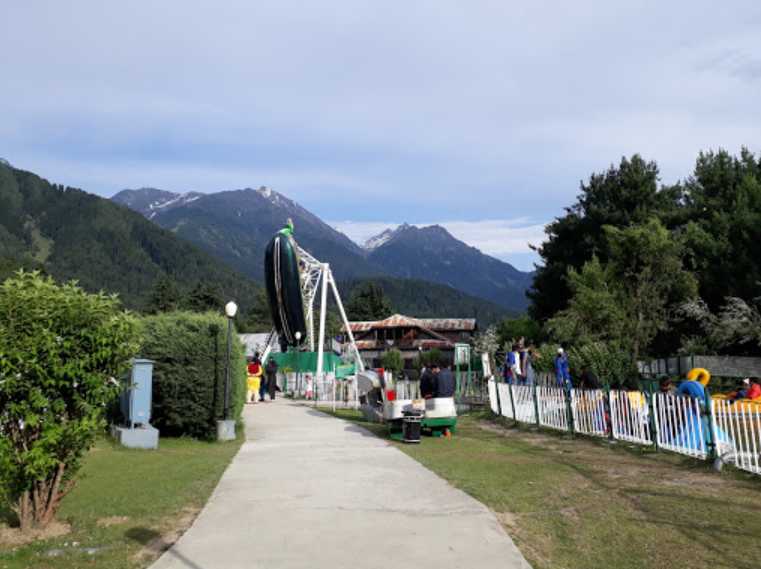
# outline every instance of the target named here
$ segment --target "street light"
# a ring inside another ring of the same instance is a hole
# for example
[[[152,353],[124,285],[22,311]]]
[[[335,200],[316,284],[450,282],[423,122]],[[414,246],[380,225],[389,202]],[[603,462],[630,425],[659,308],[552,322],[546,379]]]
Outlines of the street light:
[[[229,301],[225,307],[225,313],[228,319],[227,349],[225,389],[224,396],[224,416],[225,420],[230,420],[230,401],[231,381],[230,377],[232,338],[233,320],[237,313],[238,307],[234,301]]]
[[[300,331],[295,331],[296,347],[296,352],[297,350],[296,359],[297,372],[296,381],[296,391],[300,390],[301,386],[300,382],[301,378],[300,373],[300,341],[302,336]],[[295,392],[294,397],[298,394]],[[287,381],[287,375],[286,377],[286,383]]]

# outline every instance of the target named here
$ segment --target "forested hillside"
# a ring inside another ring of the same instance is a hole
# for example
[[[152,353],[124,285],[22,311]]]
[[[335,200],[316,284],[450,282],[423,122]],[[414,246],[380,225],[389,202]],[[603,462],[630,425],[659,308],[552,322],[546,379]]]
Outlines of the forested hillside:
[[[118,293],[127,307],[138,309],[148,308],[158,282],[168,283],[181,294],[210,291],[222,299],[236,299],[244,311],[252,308],[260,288],[254,282],[166,230],[162,229],[131,210],[81,190],[52,184],[36,175],[0,163],[0,279],[21,267],[41,269],[58,280],[76,279],[86,289],[92,291],[102,290]]]
[[[484,328],[516,313],[483,299],[474,297],[448,286],[412,279],[401,279],[390,277],[384,277],[370,280],[379,286],[390,303],[393,312],[419,318],[432,317],[477,318],[479,327]],[[342,283],[339,286],[343,297],[348,299],[356,289],[368,282],[363,280],[355,280]]]

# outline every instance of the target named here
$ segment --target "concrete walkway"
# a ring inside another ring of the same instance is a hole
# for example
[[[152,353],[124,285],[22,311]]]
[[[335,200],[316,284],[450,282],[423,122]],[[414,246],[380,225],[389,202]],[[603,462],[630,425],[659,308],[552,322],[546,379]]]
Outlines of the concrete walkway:
[[[304,405],[283,401],[246,407],[247,441],[222,478],[211,499],[189,531],[153,565],[151,569],[363,569],[528,568],[527,564],[488,508],[458,490],[391,445],[354,424],[327,416]]]

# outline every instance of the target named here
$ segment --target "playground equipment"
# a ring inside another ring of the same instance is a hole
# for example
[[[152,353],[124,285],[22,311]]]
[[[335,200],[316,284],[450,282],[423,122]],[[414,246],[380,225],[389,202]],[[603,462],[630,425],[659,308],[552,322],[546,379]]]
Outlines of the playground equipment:
[[[293,236],[294,227],[290,218],[285,226],[271,239],[265,254],[265,279],[274,328],[267,341],[262,359],[263,364],[268,360],[276,334],[284,352],[290,347],[298,349],[306,342],[313,353],[317,347],[316,378],[319,383],[324,377],[324,351],[328,288],[331,290],[349,339],[350,348],[358,372],[365,369],[353,336],[336,283],[328,263],[320,262],[297,244]],[[318,291],[320,292],[319,333],[315,340],[315,303]]]
[[[357,382],[361,408],[366,418],[372,421],[386,423],[392,439],[408,442],[418,442],[405,435],[405,424],[419,421],[422,433],[438,437],[456,432],[457,418],[456,406],[453,397],[423,399],[397,398],[398,391],[391,373],[380,370],[364,370],[357,375]]]

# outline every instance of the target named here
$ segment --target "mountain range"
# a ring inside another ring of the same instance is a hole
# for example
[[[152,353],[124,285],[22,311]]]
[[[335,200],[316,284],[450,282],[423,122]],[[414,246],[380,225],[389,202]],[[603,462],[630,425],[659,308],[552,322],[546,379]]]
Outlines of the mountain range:
[[[267,329],[267,311],[261,285],[238,269],[245,268],[254,275],[262,260],[254,252],[247,259],[248,266],[233,252],[207,247],[207,252],[178,235],[195,234],[191,231],[171,231],[158,226],[155,219],[181,214],[186,224],[193,223],[187,207],[206,200],[206,194],[173,194],[152,188],[122,194],[121,199],[136,211],[82,190],[51,183],[36,174],[15,168],[0,159],[0,281],[19,268],[40,270],[60,281],[75,279],[85,290],[118,293],[126,307],[142,312],[153,306],[152,295],[166,282],[174,283],[185,299],[201,286],[203,292],[215,291],[219,299],[235,299],[241,307],[239,325],[250,331]],[[383,276],[372,279],[383,288],[395,311],[416,316],[477,317],[483,327],[512,314],[508,309],[440,284]],[[298,218],[298,233],[319,255],[339,266],[342,259],[347,273],[358,274],[380,271],[371,266],[363,249],[307,212],[302,212]],[[214,196],[211,206],[235,203],[242,196],[249,205],[264,200],[273,206],[285,207],[290,215],[303,210],[289,200],[261,189]],[[258,230],[262,243],[282,224],[282,212],[270,211],[272,218],[267,228]],[[212,231],[219,232],[224,243],[226,228],[214,227],[213,218],[206,217],[197,234]],[[345,280],[339,283],[346,301],[354,288],[367,280]],[[265,218],[254,210],[233,210],[260,220]],[[225,252],[234,262],[219,258],[218,251]],[[244,240],[244,244],[255,249],[259,244]],[[195,214],[204,219],[202,209]],[[240,228],[241,240],[246,233]]]
[[[317,258],[329,263],[339,281],[386,277],[395,277],[437,283],[498,305],[512,312],[521,312],[528,306],[525,292],[531,284],[533,273],[521,272],[509,264],[489,256],[457,239],[441,226],[418,227],[404,224],[394,229],[390,228],[360,246],[291,199],[267,187],[260,187],[206,194],[169,192],[152,188],[128,189],[115,194],[111,199],[136,211],[182,238],[188,240],[247,275],[259,281],[263,278],[262,261],[266,245],[271,237],[289,218],[293,220],[299,244]]]
[[[14,168],[5,162],[0,164],[0,281],[19,268],[41,270],[60,281],[77,280],[82,287],[91,291],[103,290],[117,293],[128,308],[143,310],[147,308],[153,288],[161,278],[171,279],[184,294],[200,284],[215,290],[223,297],[239,299],[242,313],[253,308],[257,299],[262,297],[259,285],[219,260],[135,213],[108,200],[77,189],[51,183],[35,174]]]

